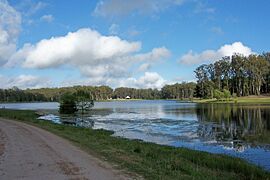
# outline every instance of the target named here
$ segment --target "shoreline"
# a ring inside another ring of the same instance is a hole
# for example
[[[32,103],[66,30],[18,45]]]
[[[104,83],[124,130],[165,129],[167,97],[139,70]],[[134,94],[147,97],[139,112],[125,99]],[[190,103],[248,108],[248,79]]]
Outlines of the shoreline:
[[[227,99],[218,100],[214,98],[212,99],[206,99],[194,98],[174,99],[115,99],[99,100],[94,101],[96,102],[112,102],[139,101],[176,101],[190,103],[225,103],[229,104],[248,103],[265,103],[270,104],[270,96],[266,96],[260,95],[262,96],[247,96],[232,98],[225,100]],[[25,103],[57,103],[57,101],[23,101],[21,102],[0,102],[0,104],[6,104]]]
[[[217,177],[221,174],[228,178],[237,179],[244,179],[252,176],[256,179],[266,178],[270,178],[270,173],[263,169],[238,158],[217,154],[212,154],[184,148],[178,148],[151,143],[110,136],[112,132],[104,130],[96,130],[71,126],[55,124],[46,121],[36,120],[35,111],[23,110],[0,110],[0,116],[6,118],[18,120],[44,129],[70,141],[87,152],[101,159],[105,159],[111,163],[116,165],[120,168],[140,175],[147,179],[189,178],[210,178]]]
[[[201,104],[205,103],[220,104],[250,104],[254,103],[263,104],[270,104],[270,96],[245,96],[247,97],[243,97],[231,98],[227,100],[226,99],[220,100],[214,99],[196,99],[192,100],[192,102],[197,103],[201,103]]]

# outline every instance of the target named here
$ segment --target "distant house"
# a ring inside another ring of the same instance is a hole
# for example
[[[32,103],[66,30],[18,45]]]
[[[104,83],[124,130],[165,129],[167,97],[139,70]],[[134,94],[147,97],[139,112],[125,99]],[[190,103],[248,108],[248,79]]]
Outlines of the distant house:
[[[125,100],[126,99],[130,99],[130,96],[126,96]]]

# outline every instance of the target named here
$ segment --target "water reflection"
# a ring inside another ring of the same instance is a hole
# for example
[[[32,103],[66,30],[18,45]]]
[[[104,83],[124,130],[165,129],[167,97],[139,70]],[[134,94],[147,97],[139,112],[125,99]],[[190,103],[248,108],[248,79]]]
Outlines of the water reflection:
[[[38,119],[51,121],[58,124],[72,125],[76,126],[81,127],[93,128],[94,126],[94,122],[87,114],[70,116],[64,115],[57,115],[50,114],[39,117]]]
[[[229,141],[238,145],[242,141],[252,143],[252,144],[265,143],[269,144],[270,116],[270,110],[269,106],[261,105],[248,105],[210,104],[206,104],[204,105],[197,105],[196,111],[198,119],[203,125],[199,126],[198,132],[199,136],[209,139],[214,139],[220,142],[225,142]]]

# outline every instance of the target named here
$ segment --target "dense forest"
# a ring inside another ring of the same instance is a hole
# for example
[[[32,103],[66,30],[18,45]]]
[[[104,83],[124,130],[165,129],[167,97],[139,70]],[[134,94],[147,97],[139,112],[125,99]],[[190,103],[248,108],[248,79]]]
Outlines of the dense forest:
[[[177,83],[173,85],[165,85],[161,90],[155,89],[140,89],[123,87],[117,88],[114,90],[108,86],[78,86],[70,87],[52,88],[30,89],[25,90],[21,90],[15,87],[11,89],[0,90],[0,102],[25,102],[30,101],[28,102],[39,101],[59,101],[62,94],[69,93],[75,93],[79,91],[84,91],[90,94],[91,98],[95,100],[121,99],[123,99],[128,96],[133,99],[176,99],[193,98],[194,93],[196,85],[196,83]]]
[[[44,95],[37,92],[38,93],[33,93],[18,89],[19,88],[14,87],[11,89],[0,89],[0,102],[31,102],[44,101],[48,101],[48,100]]]
[[[251,55],[247,57],[237,54],[230,57],[225,57],[211,64],[204,64],[200,66],[195,70],[195,74],[197,79],[196,93],[196,97],[209,98],[214,98],[214,91],[222,91],[226,90],[230,91],[230,95],[241,97],[239,96],[257,95],[269,93],[270,89],[270,53],[265,53],[261,55]]]
[[[0,102],[24,102],[47,101],[58,101],[63,93],[75,93],[78,91],[84,91],[90,94],[91,98],[95,100],[122,99],[126,98],[128,96],[133,99],[192,99],[193,97],[202,98],[217,98],[217,95],[226,98],[232,96],[242,96],[266,94],[270,93],[270,53],[264,53],[261,55],[251,55],[247,57],[237,54],[230,57],[223,57],[222,59],[210,64],[203,64],[196,68],[195,75],[197,79],[197,83],[191,82],[184,82],[171,85],[165,85],[161,90],[155,89],[141,89],[121,87],[113,89],[108,86],[79,86],[55,88],[51,88],[31,89],[21,90],[15,87],[10,89],[0,89]]]

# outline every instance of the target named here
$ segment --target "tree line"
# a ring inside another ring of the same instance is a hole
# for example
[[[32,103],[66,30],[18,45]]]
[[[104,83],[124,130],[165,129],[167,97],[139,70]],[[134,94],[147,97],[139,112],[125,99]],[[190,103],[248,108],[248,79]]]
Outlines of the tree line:
[[[36,92],[38,93],[33,93],[18,89],[19,88],[14,87],[10,89],[0,89],[0,102],[31,102],[44,101],[48,101],[48,100],[43,94]]]
[[[270,53],[264,53],[260,55],[253,54],[248,56],[237,54],[230,57],[223,57],[222,59],[210,64],[203,64],[196,68],[195,73],[197,79],[197,83],[195,93],[195,97],[208,98],[213,98],[217,94],[221,92],[228,91],[231,95],[241,97],[239,96],[258,95],[268,93],[270,92]]]
[[[15,87],[10,89],[0,89],[0,102],[31,102],[38,101],[59,102],[62,95],[67,93],[74,94],[81,91],[88,93],[91,99],[98,101],[100,100],[119,99],[125,99],[128,95],[132,99],[180,99],[193,98],[194,93],[195,91],[196,83],[190,82],[192,83],[188,83],[182,82],[184,83],[178,83],[171,85],[165,85],[161,90],[155,89],[141,89],[122,87],[117,88],[113,90],[113,89],[108,86],[77,86],[69,87],[53,88],[49,88],[31,89],[21,90]]]

